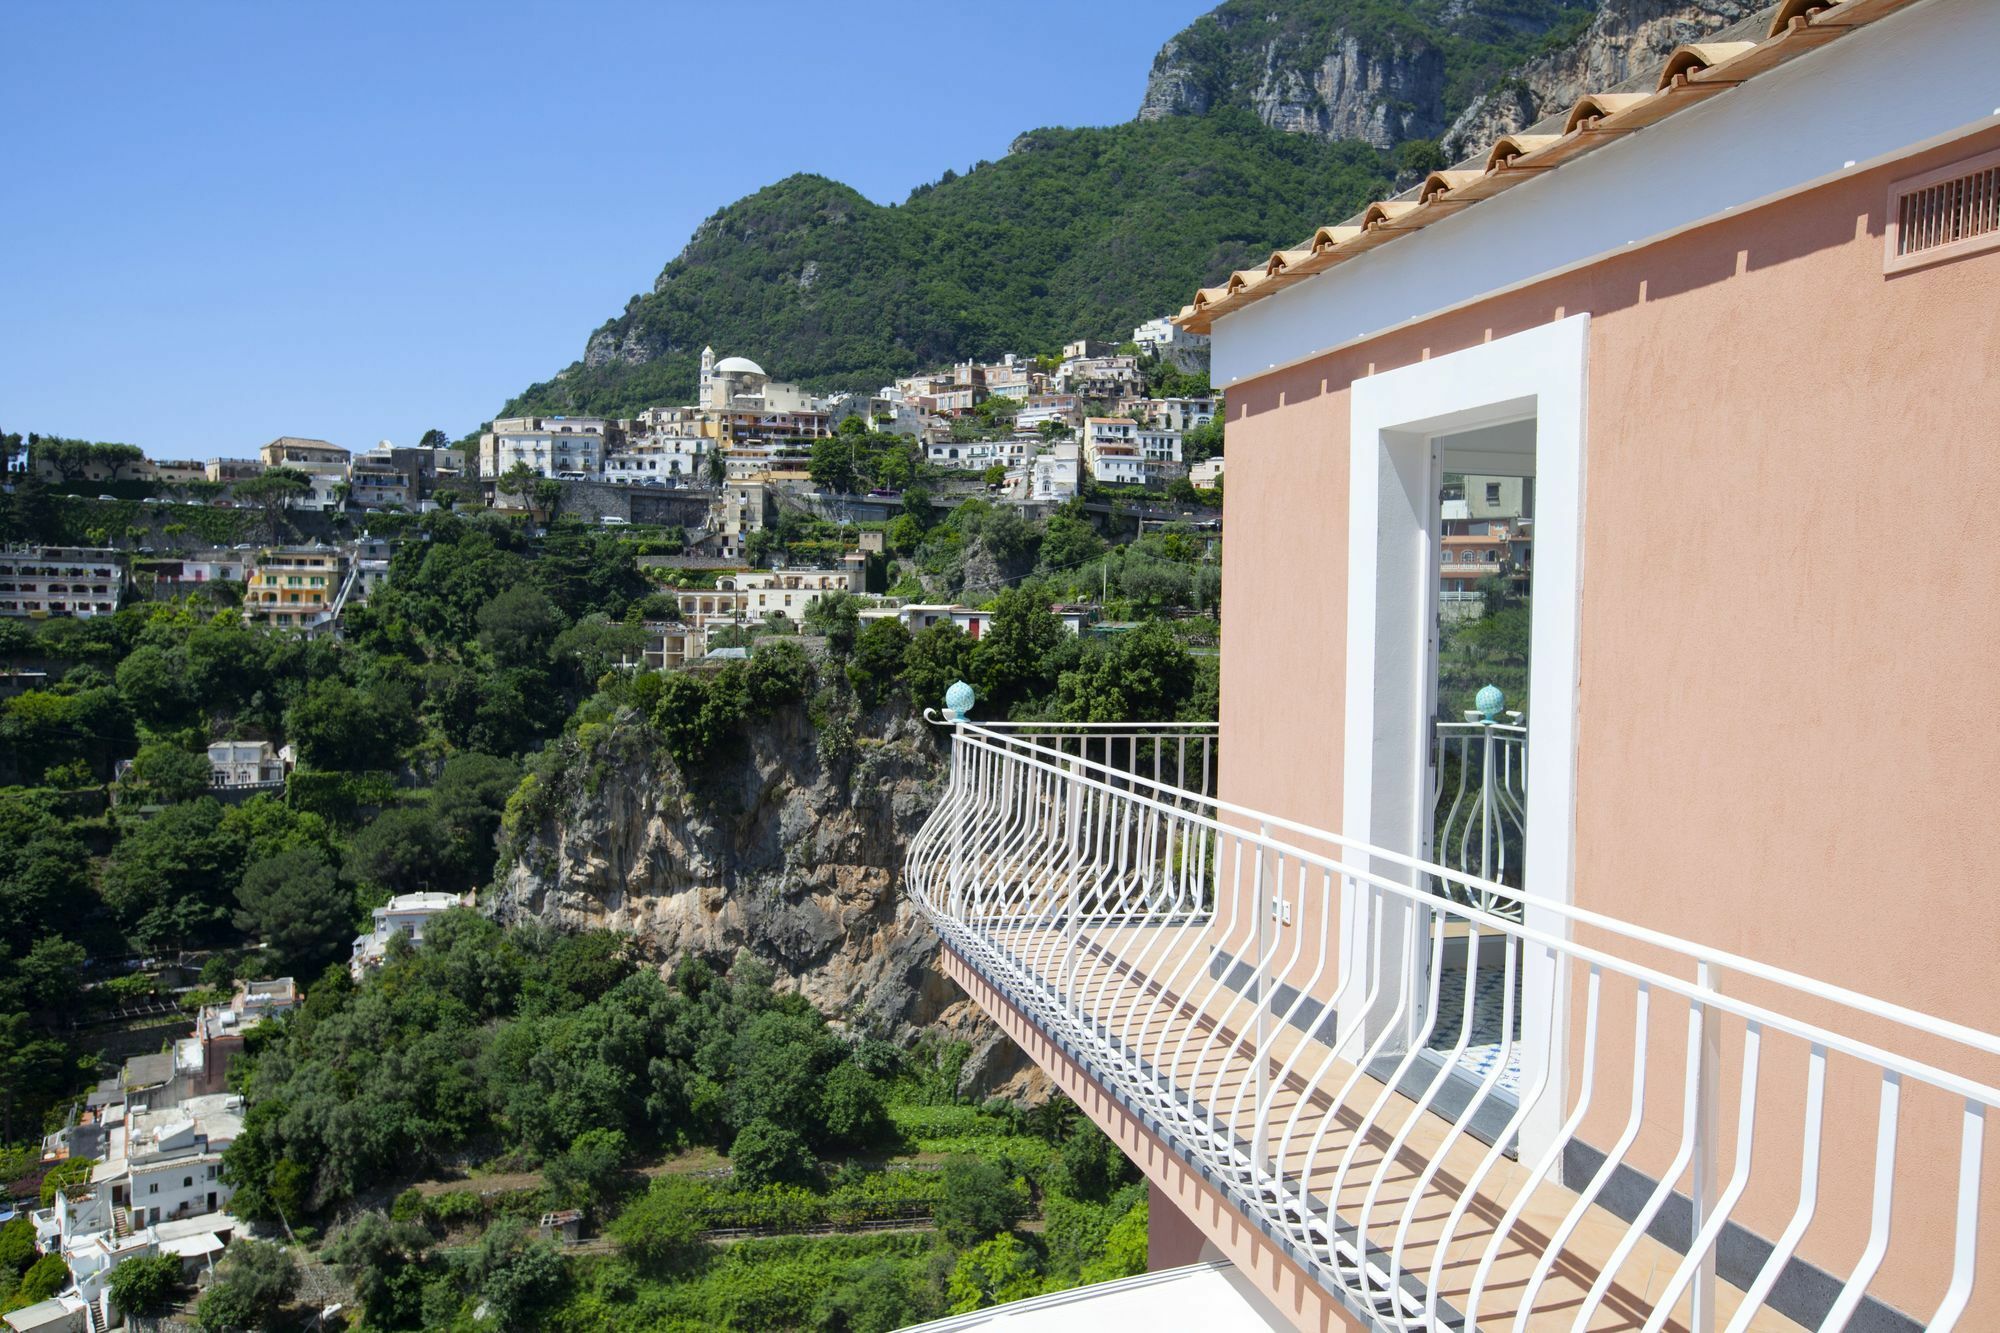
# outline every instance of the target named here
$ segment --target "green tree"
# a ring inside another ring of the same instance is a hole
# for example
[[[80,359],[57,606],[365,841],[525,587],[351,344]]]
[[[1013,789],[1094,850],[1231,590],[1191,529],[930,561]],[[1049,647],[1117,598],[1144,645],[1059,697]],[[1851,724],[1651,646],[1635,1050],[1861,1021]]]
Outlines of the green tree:
[[[1039,568],[1046,572],[1075,571],[1101,556],[1107,546],[1082,511],[1080,505],[1066,505],[1049,516],[1045,523],[1039,555]]]
[[[846,675],[857,696],[870,708],[879,703],[902,672],[906,653],[912,640],[910,633],[898,620],[887,618],[874,619],[856,636]]]
[[[15,1290],[21,1275],[36,1259],[34,1224],[26,1212],[19,1212],[11,1221],[0,1225],[0,1293]]]
[[[314,973],[336,957],[354,929],[356,912],[353,896],[340,882],[334,868],[317,847],[305,846],[277,853],[248,864],[235,894],[239,906],[234,918],[237,926],[265,942],[285,970],[303,974]]]
[[[168,805],[151,818],[128,826],[105,864],[101,882],[103,898],[127,936],[146,949],[184,943],[208,934],[224,922],[235,889],[241,849],[224,825],[222,808],[213,798]]]
[[[154,644],[140,644],[117,666],[116,679],[119,692],[136,715],[154,726],[172,726],[186,723],[192,708],[184,656]]]
[[[822,1084],[820,1123],[829,1142],[849,1146],[866,1146],[886,1134],[890,1125],[879,1080],[851,1059],[835,1067]]]
[[[904,653],[902,681],[917,708],[942,708],[949,685],[961,680],[969,681],[973,673],[974,643],[951,622],[941,622],[916,633]]]
[[[171,1253],[127,1258],[112,1269],[109,1281],[111,1295],[119,1310],[128,1315],[155,1316],[172,1303],[181,1286],[181,1259]]]
[[[534,586],[520,585],[501,593],[480,610],[477,618],[480,642],[505,666],[521,666],[546,663],[551,645],[563,627],[563,617],[547,596]]]
[[[1026,589],[1012,588],[1002,592],[993,604],[991,620],[973,653],[974,680],[982,703],[1004,717],[1012,706],[1044,693],[1054,685],[1053,671],[1058,650],[1063,647],[1067,633],[1060,619]]]
[[[0,1142],[14,1142],[20,1134],[39,1125],[41,1111],[69,1090],[77,1072],[70,1047],[33,1024],[25,1012],[0,1012]]]
[[[451,839],[434,810],[424,805],[409,805],[384,810],[350,839],[344,869],[351,879],[393,895],[426,891],[447,891],[459,887]]]
[[[22,1307],[50,1299],[70,1284],[70,1270],[60,1254],[50,1253],[42,1256],[29,1266],[21,1278],[14,1300]]]
[[[576,1137],[567,1151],[550,1161],[545,1168],[545,1180],[560,1201],[570,1206],[604,1203],[615,1195],[624,1182],[627,1153],[625,1135],[617,1129],[595,1128],[583,1132]]]
[[[817,1161],[800,1133],[762,1118],[750,1120],[736,1136],[729,1153],[734,1179],[746,1189],[775,1184],[809,1184],[816,1178]]]
[[[1176,719],[1193,695],[1197,677],[1193,661],[1166,623],[1153,622],[1118,637],[1105,649],[1086,656],[1078,666],[1060,675],[1056,711],[1063,720],[1083,722],[1124,721],[1166,721]]]
[[[207,1333],[229,1333],[233,1330],[269,1328],[296,1293],[299,1280],[298,1266],[289,1252],[277,1245],[239,1236],[229,1246],[217,1266],[215,1278],[197,1306],[197,1321]]]
[[[385,1329],[414,1326],[421,1321],[423,1262],[432,1238],[422,1225],[413,1221],[394,1221],[377,1211],[365,1212],[335,1233],[326,1247],[325,1258],[350,1282],[371,1326]]]
[[[1033,1250],[1016,1236],[1006,1234],[968,1248],[959,1257],[948,1282],[947,1297],[952,1313],[965,1313],[1038,1295],[1040,1287],[1038,1268]]]
[[[849,438],[837,436],[816,441],[812,447],[809,469],[813,485],[820,490],[841,493],[850,493],[855,490],[858,477],[855,465],[855,443]]]
[[[1191,466],[1224,454],[1224,419],[1219,414],[1210,421],[1185,431],[1182,439],[1183,461]]]
[[[416,737],[417,715],[413,691],[404,681],[382,680],[361,689],[336,679],[314,679],[285,712],[284,725],[303,762],[313,768],[352,771],[386,768],[396,763],[402,748]]]
[[[870,1260],[845,1273],[838,1284],[824,1293],[814,1311],[815,1327],[852,1333],[889,1333],[928,1321],[940,1311],[926,1286],[916,1279],[906,1266],[886,1257]]]
[[[269,540],[278,541],[284,522],[284,512],[312,490],[312,480],[303,472],[292,468],[273,467],[256,476],[234,483],[231,494],[239,501],[246,502],[263,511],[265,532]]]
[[[820,594],[805,610],[804,622],[808,632],[826,637],[829,651],[844,657],[852,651],[859,628],[860,599],[852,593],[836,590]]]
[[[171,743],[155,741],[140,746],[124,779],[125,784],[143,800],[164,804],[194,800],[210,789],[213,771],[206,755],[190,751]]]
[[[538,1326],[537,1312],[555,1303],[566,1281],[565,1261],[554,1244],[528,1238],[524,1224],[508,1218],[489,1227],[476,1246],[467,1267],[479,1297],[490,1306],[501,1328],[524,1328]]]
[[[951,1244],[963,1248],[1011,1231],[1025,1214],[1027,1201],[1008,1164],[957,1156],[946,1161],[941,1170],[942,1195],[934,1209],[934,1218],[940,1232]]]
[[[687,1268],[698,1262],[711,1248],[700,1238],[707,1225],[706,1209],[707,1191],[699,1181],[680,1176],[666,1175],[654,1180],[646,1192],[632,1201],[608,1228],[621,1253],[643,1268],[656,1272]]]

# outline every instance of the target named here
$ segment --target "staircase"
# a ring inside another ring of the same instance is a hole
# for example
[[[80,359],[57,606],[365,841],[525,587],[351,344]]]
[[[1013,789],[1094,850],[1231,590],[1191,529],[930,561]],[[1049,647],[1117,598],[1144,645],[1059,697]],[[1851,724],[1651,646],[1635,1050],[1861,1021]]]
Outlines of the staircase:
[[[133,1230],[130,1211],[126,1206],[113,1206],[113,1225],[114,1235],[120,1239],[128,1237]]]

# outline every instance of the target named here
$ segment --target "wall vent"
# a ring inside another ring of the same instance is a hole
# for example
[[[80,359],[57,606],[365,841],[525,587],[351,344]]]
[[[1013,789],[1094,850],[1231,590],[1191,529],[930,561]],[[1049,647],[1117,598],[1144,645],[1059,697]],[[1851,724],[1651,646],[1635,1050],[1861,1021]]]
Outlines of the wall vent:
[[[2000,246],[2000,152],[1993,152],[1892,184],[1890,188],[1885,239],[1885,272],[1894,272]]]

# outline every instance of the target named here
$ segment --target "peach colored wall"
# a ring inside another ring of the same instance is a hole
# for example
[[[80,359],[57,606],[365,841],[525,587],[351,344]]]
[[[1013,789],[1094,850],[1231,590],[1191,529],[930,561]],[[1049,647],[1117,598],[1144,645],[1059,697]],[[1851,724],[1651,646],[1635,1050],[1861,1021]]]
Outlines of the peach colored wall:
[[[2000,255],[1982,254],[1885,278],[1881,266],[1888,182],[1999,146],[1990,132],[1397,332],[1230,390],[1222,699],[1224,797],[1336,829],[1341,819],[1349,386],[1354,379],[1587,310],[1590,328],[1575,890],[1578,904],[1830,980],[1991,1031],[2000,1030],[1993,798],[2000,784],[1996,725],[1982,719],[2000,685],[2000,612],[1977,555],[2000,505]],[[1898,1233],[1885,1288],[1921,1317],[1936,1304],[1948,1263],[1948,1200],[1959,1140],[1950,1108],[1922,1098],[1906,1110]],[[1843,1075],[1828,1130],[1828,1189],[1806,1253],[1838,1271],[1853,1263],[1865,1232],[1876,1093]],[[1659,1169],[1679,1139],[1679,1105],[1663,1092],[1649,1111],[1642,1159]],[[1802,1053],[1767,1051],[1765,1105],[1796,1103]],[[1791,1209],[1790,1187],[1751,1196],[1748,1220],[1774,1236]],[[1759,1172],[1795,1178],[1796,1140],[1776,1133]],[[1657,1059],[1679,1061],[1681,1014],[1656,1015]],[[1834,1012],[1828,1019],[1858,1035],[1909,1046],[1897,1031]],[[1585,1137],[1606,1146],[1625,1113],[1621,1104],[1593,1116]],[[2000,1152],[1988,1151],[1987,1214],[2000,1211]],[[1614,1069],[1630,1039],[1629,1018],[1599,1048]],[[1986,1227],[1985,1290],[2000,1263],[2000,1228]],[[2000,1306],[1982,1295],[1983,1325],[2000,1326]],[[1629,996],[1611,996],[1606,1014],[1629,1013]]]
[[[1148,1240],[1147,1267],[1152,1271],[1181,1267],[1202,1261],[1207,1242],[1200,1228],[1162,1187],[1148,1180]]]

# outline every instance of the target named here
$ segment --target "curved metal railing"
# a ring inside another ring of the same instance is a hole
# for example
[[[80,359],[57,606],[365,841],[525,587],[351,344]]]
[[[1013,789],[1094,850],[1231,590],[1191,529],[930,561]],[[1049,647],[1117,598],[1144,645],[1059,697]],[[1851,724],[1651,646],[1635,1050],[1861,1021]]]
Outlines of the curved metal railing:
[[[1994,1326],[1993,1283],[1977,1287],[1983,1132],[2000,1038],[1781,969],[1216,799],[1214,727],[957,724],[947,793],[911,847],[907,883],[917,903],[958,955],[1184,1155],[1356,1315],[1382,1329],[1602,1327],[1717,1329]],[[1452,966],[1465,971],[1463,995],[1441,1003],[1440,978]],[[1497,1027],[1479,1009],[1482,992],[1503,1008]]]

